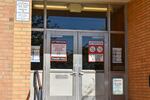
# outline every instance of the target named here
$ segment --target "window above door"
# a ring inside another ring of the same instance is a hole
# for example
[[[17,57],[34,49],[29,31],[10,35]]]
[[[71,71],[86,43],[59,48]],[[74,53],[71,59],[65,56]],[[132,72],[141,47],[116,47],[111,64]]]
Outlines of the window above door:
[[[48,13],[47,18],[47,28],[54,29],[65,29],[82,30],[103,30],[101,31],[107,30],[107,20],[106,13],[102,12],[104,13],[87,12],[77,13],[71,13],[68,11],[58,11],[57,13],[54,11],[48,10],[47,15]]]
[[[95,30],[106,31],[107,29],[107,10],[107,5],[99,5],[94,4],[92,5],[86,4],[82,4],[74,5],[61,3],[51,3],[47,2],[46,9],[47,10],[45,14],[44,11],[44,6],[43,2],[33,2],[32,11],[32,28],[44,28],[44,22],[46,22],[46,28],[49,29],[63,29],[80,30]],[[78,5],[80,5],[81,9],[81,11],[77,12],[75,11]],[[64,7],[68,7],[66,9],[65,11]],[[62,5],[64,6],[59,6]],[[45,16],[47,17],[44,17]],[[47,19],[44,19],[45,18]]]

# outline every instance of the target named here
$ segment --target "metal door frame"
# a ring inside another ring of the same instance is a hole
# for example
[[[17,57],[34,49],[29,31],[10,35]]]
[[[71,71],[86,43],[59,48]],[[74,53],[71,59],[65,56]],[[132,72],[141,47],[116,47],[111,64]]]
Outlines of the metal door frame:
[[[48,29],[44,35],[44,59],[43,76],[43,100],[49,100],[50,96],[50,69],[51,71],[50,66],[50,43],[51,39],[50,41],[51,34],[52,34],[69,35],[77,38],[74,38],[74,46],[75,44],[74,49],[75,49],[74,53],[75,53],[74,57],[73,66],[73,70],[72,72],[76,71],[78,75],[79,72],[78,69],[75,69],[80,66],[80,62],[79,62],[75,61],[75,60],[80,58],[80,60],[82,56],[78,55],[78,51],[77,50],[81,49],[78,45],[79,40],[80,36],[93,36],[94,33],[99,34],[101,35],[99,36],[103,36],[105,40],[104,41],[105,48],[104,67],[105,87],[105,100],[108,100],[109,96],[108,91],[109,93],[109,74],[108,76],[109,72],[109,56],[108,58],[109,54],[108,53],[109,49],[108,32],[106,31],[99,31],[77,30],[65,30],[59,29],[61,30],[57,29],[49,29],[49,31]],[[75,100],[79,100],[81,98],[78,92],[80,87],[78,84],[79,79],[77,77],[75,81],[76,82],[74,86],[73,84],[73,94],[75,96]],[[74,91],[75,91],[77,92],[74,93]],[[76,64],[74,63],[76,62]],[[81,34],[83,35],[80,35]]]

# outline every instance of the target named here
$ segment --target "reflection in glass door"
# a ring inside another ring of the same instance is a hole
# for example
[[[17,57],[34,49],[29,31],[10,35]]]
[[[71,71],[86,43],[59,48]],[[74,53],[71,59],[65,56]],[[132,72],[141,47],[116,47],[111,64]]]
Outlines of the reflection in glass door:
[[[105,96],[105,92],[104,77],[105,76],[104,74],[105,66],[104,68],[105,62],[105,38],[104,34],[101,34],[96,32],[90,33],[89,32],[79,33],[79,53],[83,56],[79,59],[82,61],[80,70],[79,71],[80,87],[80,100],[104,100]]]

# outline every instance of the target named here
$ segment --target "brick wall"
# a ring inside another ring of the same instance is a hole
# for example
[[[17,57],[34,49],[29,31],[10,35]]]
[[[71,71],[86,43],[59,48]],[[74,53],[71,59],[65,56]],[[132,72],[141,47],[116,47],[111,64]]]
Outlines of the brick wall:
[[[26,100],[29,92],[30,86],[30,64],[31,58],[30,60],[31,54],[30,55],[31,47],[31,17],[29,22],[14,21],[14,29],[13,52],[13,87],[12,100]],[[31,4],[32,0],[29,0],[31,5]],[[30,10],[31,8],[31,6],[30,5]]]
[[[12,94],[12,67],[13,49],[13,20],[14,6],[13,1],[15,0],[0,0],[0,99],[3,100],[11,100]]]
[[[3,100],[26,100],[29,90],[29,86],[30,80],[29,82],[30,70],[30,59],[31,39],[31,21],[29,22],[19,22],[15,21],[15,10],[16,12],[15,6],[16,0],[0,0],[0,99]],[[128,66],[129,84],[128,88],[129,92],[129,100],[150,100],[150,90],[148,82],[148,77],[150,74],[150,0],[131,0],[131,1],[128,5],[129,9],[128,10],[128,35],[128,41],[129,45],[128,50],[129,50],[128,59]]]
[[[128,5],[128,46],[129,44],[128,49],[128,76],[129,80],[128,84],[129,100],[150,100],[150,90],[148,78],[150,74],[150,0],[131,0],[131,1]]]
[[[16,0],[0,0],[0,100],[26,100],[29,91],[30,81],[29,76],[30,78],[30,58],[31,40],[31,21],[29,22],[20,22],[15,20],[16,6]]]

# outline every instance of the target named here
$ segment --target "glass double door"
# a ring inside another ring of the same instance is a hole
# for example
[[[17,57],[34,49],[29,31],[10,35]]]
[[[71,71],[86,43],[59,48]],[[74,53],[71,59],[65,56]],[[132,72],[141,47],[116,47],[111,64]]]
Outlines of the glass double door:
[[[106,84],[105,86],[106,76],[107,76],[105,71],[106,61],[107,57],[106,56],[107,43],[105,43],[107,40],[105,33],[97,32],[92,32],[86,31],[82,32],[72,31],[60,31],[54,30],[56,31],[48,31],[47,34],[47,38],[48,58],[47,57],[46,62],[48,65],[50,70],[49,93],[50,100],[105,100],[106,92]]]

